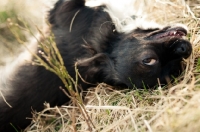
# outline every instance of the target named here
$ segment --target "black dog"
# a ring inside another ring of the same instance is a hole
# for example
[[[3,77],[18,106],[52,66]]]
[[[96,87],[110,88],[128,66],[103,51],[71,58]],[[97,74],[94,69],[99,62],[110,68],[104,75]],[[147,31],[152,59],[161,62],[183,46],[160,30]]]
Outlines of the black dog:
[[[75,77],[74,67],[74,63],[78,61],[79,72],[86,81],[92,83],[104,82],[114,86],[123,86],[131,88],[134,86],[142,88],[143,84],[147,85],[149,87],[156,86],[158,77],[162,84],[166,83],[166,79],[181,73],[181,64],[182,58],[188,58],[190,55],[192,50],[191,43],[181,37],[187,35],[187,32],[183,27],[179,26],[173,27],[169,26],[161,29],[159,28],[154,28],[144,29],[138,28],[125,32],[119,31],[116,24],[112,18],[111,14],[107,11],[104,10],[107,9],[106,5],[99,6],[94,8],[86,7],[84,0],[70,0],[66,1],[60,0],[56,4],[53,10],[50,11],[49,21],[52,25],[52,29],[56,39],[57,46],[64,60],[66,68],[71,76]],[[43,109],[43,102],[49,102],[53,106],[63,104],[69,100],[59,88],[59,86],[64,86],[57,76],[50,72],[39,66],[35,66],[30,63],[24,63],[21,65],[17,65],[16,70],[11,73],[9,72],[11,76],[6,75],[1,78],[0,87],[1,92],[6,100],[12,107],[11,109],[5,102],[1,95],[0,104],[0,131],[14,131],[10,123],[18,129],[23,129],[31,122],[25,118],[27,117],[31,117],[31,109],[39,111]],[[90,85],[80,82],[81,87],[86,90]]]

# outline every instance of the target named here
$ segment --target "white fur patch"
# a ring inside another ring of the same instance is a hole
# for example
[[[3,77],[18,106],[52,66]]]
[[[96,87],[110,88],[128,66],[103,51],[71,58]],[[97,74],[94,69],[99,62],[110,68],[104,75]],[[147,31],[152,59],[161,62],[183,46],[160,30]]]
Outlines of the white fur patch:
[[[148,20],[148,14],[144,12],[145,8],[145,2],[143,1],[138,2],[137,0],[89,0],[86,2],[86,6],[93,7],[101,5],[105,5],[107,8],[104,10],[109,13],[110,17],[111,17],[113,22],[115,23],[116,29],[119,32],[123,32],[127,33],[130,32],[135,29],[139,28],[144,29],[160,28],[164,27],[160,25],[152,20]]]
[[[47,16],[48,12],[54,5],[58,0],[33,0],[35,1],[27,0],[1,0],[0,5],[0,11],[11,10],[12,10],[17,14],[18,18],[19,18],[26,21],[26,22],[31,24],[35,26],[36,24],[37,26],[37,27],[41,28],[46,24],[46,20],[45,20]]]
[[[12,89],[11,82],[16,79],[15,76],[16,73],[20,67],[24,65],[30,63],[28,64],[32,63],[32,59],[33,57],[32,53],[36,53],[37,47],[37,42],[36,38],[32,37],[34,38],[30,38],[26,45],[27,47],[27,49],[24,45],[24,51],[18,55],[14,56],[12,56],[9,58],[7,58],[6,64],[2,66],[0,66],[0,91],[5,99],[6,99],[6,96],[9,95],[13,94],[12,91],[13,91]],[[40,36],[38,33],[37,38],[41,37]],[[1,99],[0,101],[2,101]],[[27,50],[28,49],[30,50]]]
[[[17,0],[19,1],[13,0],[3,0],[0,4],[0,11],[4,11],[13,9],[20,19],[21,17],[24,22],[24,20],[32,26],[31,28],[36,37],[30,37],[28,41],[25,43],[26,47],[22,45],[17,48],[21,49],[22,47],[22,49],[21,53],[14,54],[8,53],[4,56],[1,56],[0,59],[1,64],[0,65],[0,99],[2,95],[6,99],[7,95],[12,95],[13,93],[12,83],[11,82],[16,79],[15,75],[18,71],[19,68],[24,65],[32,63],[32,57],[33,59],[32,53],[36,53],[37,45],[37,37],[39,41],[40,35],[35,27],[36,24],[39,29],[43,29],[46,28],[46,19],[45,21],[48,12],[54,5],[57,0],[37,0],[33,1],[27,0]],[[5,44],[0,41],[0,47],[3,52],[2,45]]]

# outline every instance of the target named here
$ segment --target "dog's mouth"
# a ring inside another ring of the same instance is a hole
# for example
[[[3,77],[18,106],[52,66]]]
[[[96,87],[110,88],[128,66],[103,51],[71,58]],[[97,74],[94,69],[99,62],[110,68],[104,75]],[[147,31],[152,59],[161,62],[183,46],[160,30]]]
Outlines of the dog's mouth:
[[[151,38],[155,39],[170,38],[168,37],[172,38],[170,37],[177,38],[184,38],[182,37],[187,35],[187,30],[182,27],[175,27],[173,28],[167,27],[162,30],[154,32],[148,36],[152,37]]]
[[[149,39],[154,41],[153,42],[156,44],[162,44],[162,46],[164,46],[169,53],[174,55],[173,57],[175,56],[179,58],[188,58],[190,56],[192,49],[190,42],[188,41],[184,38],[187,34],[187,30],[185,28],[181,27],[172,27],[168,26],[170,27],[166,27],[161,30],[158,30],[153,32],[149,35]]]

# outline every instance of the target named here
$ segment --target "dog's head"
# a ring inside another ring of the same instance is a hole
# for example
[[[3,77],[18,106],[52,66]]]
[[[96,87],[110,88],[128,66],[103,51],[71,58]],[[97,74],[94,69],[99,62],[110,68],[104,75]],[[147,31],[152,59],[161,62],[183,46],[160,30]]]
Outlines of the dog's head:
[[[69,37],[68,41],[74,42],[67,48],[75,46],[75,44],[83,44],[85,49],[80,47],[79,53],[73,54],[73,58],[78,59],[77,63],[81,68],[79,70],[81,74],[86,81],[94,83],[99,82],[104,82],[112,85],[133,87],[134,85],[141,88],[144,84],[150,87],[158,84],[158,78],[161,84],[166,84],[171,78],[176,77],[181,74],[182,70],[181,63],[184,58],[188,58],[192,51],[192,47],[189,41],[185,40],[184,38],[187,34],[187,30],[182,26],[170,26],[162,28],[158,26],[154,26],[149,23],[144,23],[143,19],[129,17],[126,19],[117,17],[119,13],[116,7],[117,13],[107,6],[102,6],[91,8],[86,7],[79,12],[79,10],[72,13],[67,13],[70,15],[65,15],[70,21],[61,17],[58,17],[61,22],[65,21],[64,25],[65,29],[70,29],[67,25],[71,25],[71,19],[74,19],[68,16],[74,16],[77,12],[78,14],[73,22],[73,31],[62,35]],[[146,26],[150,25],[150,28],[146,28],[137,24],[139,21]],[[125,16],[121,10],[122,14],[119,16]],[[65,13],[62,7],[63,11],[59,14]],[[63,42],[67,38],[63,37]],[[67,58],[65,62],[70,62]],[[142,27],[144,28],[136,28],[138,27]],[[64,30],[65,33],[68,30]],[[114,15],[115,12],[117,15]]]
[[[169,26],[162,29],[153,29],[145,30],[137,29],[124,36],[118,43],[111,54],[111,58],[113,58],[115,70],[114,76],[117,78],[118,82],[127,86],[131,87],[134,85],[137,87],[142,87],[144,84],[151,87],[158,83],[158,78],[162,84],[166,84],[167,80],[171,79],[180,75],[182,71],[181,64],[183,58],[188,58],[192,51],[192,47],[189,41],[188,41],[183,38],[187,33],[186,29],[180,26],[174,27]]]

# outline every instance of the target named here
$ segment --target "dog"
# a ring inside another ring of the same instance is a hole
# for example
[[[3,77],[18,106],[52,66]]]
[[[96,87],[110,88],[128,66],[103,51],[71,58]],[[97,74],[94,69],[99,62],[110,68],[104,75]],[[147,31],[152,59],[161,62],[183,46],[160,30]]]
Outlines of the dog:
[[[185,26],[165,26],[167,27],[152,26],[145,28],[134,25],[135,16],[129,15],[129,19],[125,20],[122,16],[115,14],[112,7],[108,4],[103,4],[99,6],[90,7],[85,5],[85,0],[59,0],[49,14],[49,19],[57,46],[64,61],[65,66],[71,76],[75,78],[76,74],[74,68],[74,64],[77,63],[80,74],[85,81],[95,84],[103,82],[113,86],[134,88],[133,87],[141,88],[145,85],[150,88],[158,84],[158,78],[161,84],[167,84],[166,78],[172,79],[172,76],[178,77],[182,71],[180,62],[191,55],[192,49],[191,43],[183,38],[187,33]],[[34,58],[31,53],[25,52],[18,57],[19,60],[12,62],[9,66],[5,66],[1,71],[3,76],[0,79],[0,90],[3,96],[0,97],[0,131],[15,131],[15,129],[23,129],[29,125],[31,121],[26,119],[26,117],[31,117],[31,110],[41,111],[43,108],[43,104],[46,100],[52,106],[65,104],[69,99],[59,88],[64,86],[61,80],[53,73],[40,66],[34,65],[29,61],[24,60],[33,60]],[[80,80],[79,83],[83,90],[87,90],[91,85]],[[37,45],[32,49],[40,56],[38,52]],[[12,107],[8,107],[7,101]],[[26,59],[22,58],[26,55]],[[10,71],[11,67],[14,70]]]

